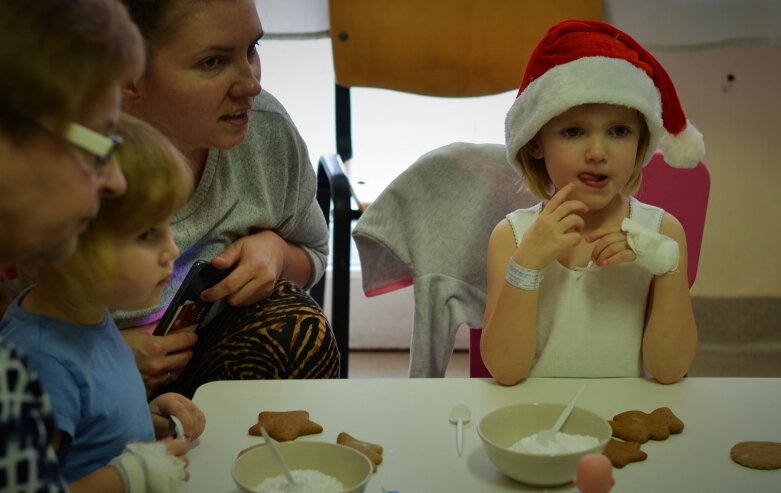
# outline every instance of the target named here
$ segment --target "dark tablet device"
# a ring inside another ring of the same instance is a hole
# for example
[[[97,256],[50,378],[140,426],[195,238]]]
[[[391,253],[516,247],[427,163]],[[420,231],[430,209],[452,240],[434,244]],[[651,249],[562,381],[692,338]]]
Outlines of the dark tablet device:
[[[208,262],[203,260],[198,260],[192,266],[167,309],[155,328],[154,335],[163,335],[182,330],[195,331],[208,313],[213,302],[205,302],[200,299],[201,292],[213,286],[225,278],[233,269],[217,269]]]

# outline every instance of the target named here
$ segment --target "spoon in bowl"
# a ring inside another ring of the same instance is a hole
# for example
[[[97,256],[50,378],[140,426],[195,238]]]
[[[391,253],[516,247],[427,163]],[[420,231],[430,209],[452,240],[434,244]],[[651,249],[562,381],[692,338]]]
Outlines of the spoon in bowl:
[[[295,482],[290,471],[276,447],[274,442],[268,434],[264,427],[260,426],[261,433],[264,438],[275,461],[276,461],[279,468],[283,473],[288,482],[288,490],[293,491],[297,486],[299,484]]]
[[[585,387],[581,387],[554,424],[552,428],[543,430],[538,433],[536,439],[539,444],[546,445],[555,439],[558,432],[566,421],[573,409],[576,402],[579,398]]]
[[[461,404],[453,408],[449,417],[449,421],[457,425],[457,435],[456,433],[458,455],[461,456],[463,449],[463,424],[469,422],[471,417],[471,413],[469,408],[465,405]]]

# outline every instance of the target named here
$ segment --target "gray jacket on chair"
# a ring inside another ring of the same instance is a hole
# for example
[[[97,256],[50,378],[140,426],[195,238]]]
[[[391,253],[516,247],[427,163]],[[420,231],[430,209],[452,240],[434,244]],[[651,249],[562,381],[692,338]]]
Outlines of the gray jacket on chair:
[[[522,177],[507,161],[505,145],[454,143],[425,154],[392,182],[363,214],[353,232],[361,263],[364,290],[368,296],[413,283],[415,310],[409,373],[411,377],[444,377],[459,326],[482,326],[486,294],[486,253],[490,234],[497,223],[511,211],[531,205],[539,201],[521,189]]]

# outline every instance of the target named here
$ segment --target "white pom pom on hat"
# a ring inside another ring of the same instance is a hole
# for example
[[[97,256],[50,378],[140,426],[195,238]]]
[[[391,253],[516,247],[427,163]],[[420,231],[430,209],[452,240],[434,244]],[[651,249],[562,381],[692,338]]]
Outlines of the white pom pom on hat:
[[[554,25],[539,42],[530,56],[518,94],[506,117],[505,132],[508,159],[513,163],[517,162],[518,151],[529,142],[548,121],[575,106],[591,103],[617,104],[636,109],[644,115],[650,134],[650,142],[642,163],[646,165],[658,147],[664,152],[665,161],[673,167],[686,168],[693,167],[704,158],[705,152],[702,134],[687,120],[671,79],[655,58],[627,34],[606,23],[594,21],[569,20]]]

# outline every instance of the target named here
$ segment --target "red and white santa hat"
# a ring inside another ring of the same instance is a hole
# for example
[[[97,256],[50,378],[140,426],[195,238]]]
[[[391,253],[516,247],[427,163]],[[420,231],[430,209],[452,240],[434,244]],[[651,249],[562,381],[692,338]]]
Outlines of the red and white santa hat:
[[[518,151],[531,140],[548,121],[575,106],[590,103],[603,103],[621,105],[636,109],[644,115],[650,134],[650,142],[642,163],[646,165],[657,148],[662,149],[667,163],[674,167],[685,168],[693,167],[704,158],[705,150],[702,135],[686,118],[672,82],[664,69],[653,56],[628,35],[608,24],[594,21],[568,20],[553,26],[540,41],[530,56],[518,95],[506,117],[505,130],[508,159],[516,163]]]

